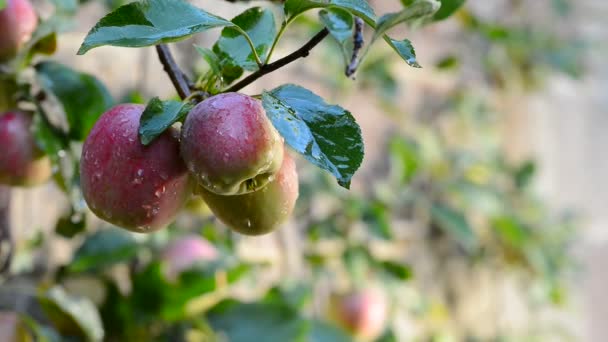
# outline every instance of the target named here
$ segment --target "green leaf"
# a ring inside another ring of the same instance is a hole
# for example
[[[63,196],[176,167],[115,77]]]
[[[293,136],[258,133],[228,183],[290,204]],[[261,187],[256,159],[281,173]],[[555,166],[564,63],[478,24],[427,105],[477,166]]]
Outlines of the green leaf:
[[[399,55],[409,66],[417,68],[421,68],[420,64],[417,61],[416,57],[415,50],[411,42],[407,38],[401,41],[395,40],[385,35],[384,39]]]
[[[287,0],[284,5],[285,13],[291,20],[300,14],[311,9],[318,8],[329,8],[333,7],[349,11],[352,14],[361,18],[371,27],[375,27],[376,23],[376,16],[373,9],[366,0]]]
[[[106,87],[99,81],[94,76],[78,72],[64,65],[55,62],[48,61],[39,63],[35,67],[40,83],[45,90],[55,95],[63,107],[69,126],[69,137],[75,140],[84,140],[97,120],[105,110],[112,106],[113,101]]]
[[[417,0],[400,12],[390,13],[384,15],[378,19],[375,33],[372,41],[374,41],[378,38],[386,33],[391,28],[402,23],[408,23],[425,18],[435,13],[439,8],[441,4],[436,0]]]
[[[47,317],[52,321],[55,328],[64,335],[79,336],[89,341],[103,341],[104,331],[101,319],[95,306],[89,299],[71,297],[60,287],[55,286],[48,290],[39,294],[38,299]]]
[[[199,32],[218,27],[233,26],[231,22],[195,7],[183,0],[143,0],[122,6],[102,18],[91,30],[86,37],[78,52],[81,55],[96,47],[107,45],[126,47],[142,47],[177,41],[188,37]]]
[[[326,104],[323,99],[306,89],[292,84],[287,84],[263,93],[262,101],[267,114],[277,129],[291,147],[315,165],[332,173],[337,179],[340,185],[348,189],[352,177],[361,164],[364,153],[364,147],[360,128],[351,113],[339,106]]]
[[[0,0],[0,10],[4,9],[7,5],[7,0]]]
[[[525,162],[516,169],[513,176],[516,185],[519,189],[523,189],[527,187],[532,181],[535,175],[536,171],[536,164],[531,160]]]
[[[77,249],[69,267],[74,272],[79,272],[98,269],[128,260],[135,256],[138,249],[138,245],[134,238],[128,233],[118,229],[105,229],[98,231],[87,237],[83,244]]]
[[[493,220],[492,224],[501,239],[506,243],[516,248],[521,248],[526,242],[529,237],[529,233],[523,225],[514,217],[502,216],[503,217],[498,217]]]
[[[155,97],[149,101],[140,119],[139,134],[140,140],[143,145],[148,145],[176,122],[184,118],[193,107],[192,103],[169,100],[170,101],[162,101],[157,97]]]
[[[407,265],[398,264],[398,263],[387,261],[381,263],[382,268],[389,274],[397,278],[398,279],[403,281],[411,279],[413,273],[411,267]]]
[[[326,322],[318,320],[310,320],[311,328],[309,335],[306,339],[307,342],[352,342],[353,340],[346,332],[341,329]]]
[[[363,220],[368,223],[371,227],[371,232],[378,237],[386,240],[390,240],[393,236],[390,223],[390,215],[389,208],[384,204],[377,201],[373,201],[366,210]]]
[[[441,228],[445,231],[445,233],[451,236],[469,251],[476,247],[478,242],[477,237],[467,221],[465,216],[460,212],[446,205],[437,203],[431,207],[431,214],[433,219],[437,224]]]
[[[55,232],[59,235],[66,238],[71,238],[82,232],[84,232],[86,227],[86,215],[79,215],[72,211],[66,215],[62,216],[57,222],[55,228]]]
[[[410,182],[419,170],[421,165],[421,160],[419,148],[415,141],[407,138],[394,138],[390,144],[392,172],[400,182],[402,182],[406,184]]]
[[[321,10],[319,14],[321,20],[332,36],[339,44],[345,60],[345,65],[349,63],[352,56],[354,44],[353,30],[354,28],[354,18],[348,11],[336,8],[327,9]]]
[[[466,0],[441,0],[441,6],[439,10],[435,14],[433,17],[433,20],[437,21],[445,19],[449,17],[453,14],[464,4]]]
[[[232,19],[232,23],[237,26],[248,35],[252,42],[259,57],[264,61],[277,33],[275,20],[272,11],[259,7],[254,7],[248,9],[236,17]],[[220,37],[214,46],[214,51],[219,55],[228,58],[232,61],[232,65],[238,66],[250,71],[256,70],[258,67],[252,51],[245,36],[237,29],[233,27],[228,27],[223,29]]]
[[[294,311],[287,306],[273,303],[269,304],[258,303],[252,304],[247,304],[232,302],[224,302],[219,305],[209,313],[208,318],[213,330],[220,334],[226,336],[227,341],[236,342],[247,342],[251,341],[252,337],[263,337],[264,342],[302,341],[306,336],[310,327],[308,322],[302,318]]]
[[[212,72],[216,75],[221,76],[220,63],[219,57],[210,49],[198,46],[199,45],[194,45],[194,46],[196,50],[205,60],[209,66]]]
[[[65,142],[63,141],[61,137],[56,134],[46,121],[41,118],[42,114],[38,113],[38,114],[34,116],[33,124],[32,128],[36,142],[39,148],[52,159],[56,161],[58,158],[58,153],[64,149]]]

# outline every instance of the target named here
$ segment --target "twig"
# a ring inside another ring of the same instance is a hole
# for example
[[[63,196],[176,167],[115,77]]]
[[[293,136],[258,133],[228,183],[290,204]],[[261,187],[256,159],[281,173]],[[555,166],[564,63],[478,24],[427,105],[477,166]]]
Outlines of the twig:
[[[161,44],[156,46],[156,50],[160,61],[172,82],[179,95],[182,100],[187,98],[190,94],[190,83],[185,74],[180,70],[175,61],[167,45]]]
[[[247,86],[263,76],[276,70],[300,58],[307,57],[312,49],[322,41],[329,33],[328,29],[324,29],[319,32],[305,44],[302,47],[288,55],[272,63],[263,65],[259,69],[242,80],[226,90],[226,92],[236,92]]]
[[[0,273],[5,273],[8,269],[11,262],[14,246],[12,241],[10,225],[10,204],[11,194],[10,187],[0,186]]]
[[[363,34],[363,20],[357,16],[355,19],[354,40],[354,45],[351,60],[349,64],[346,68],[345,73],[348,78],[354,75],[359,65],[360,60],[358,55],[364,43]]]

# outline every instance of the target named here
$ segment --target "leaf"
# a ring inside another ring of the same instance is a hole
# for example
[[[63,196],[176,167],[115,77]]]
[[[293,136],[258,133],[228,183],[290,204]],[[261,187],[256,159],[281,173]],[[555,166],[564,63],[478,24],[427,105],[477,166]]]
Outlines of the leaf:
[[[224,302],[219,305],[207,315],[213,330],[225,336],[228,341],[235,342],[247,342],[251,341],[252,337],[263,337],[264,342],[302,341],[306,336],[310,327],[308,322],[287,306],[273,303],[269,304],[261,303],[247,304],[232,302]]]
[[[78,72],[64,65],[50,61],[46,61],[37,64],[35,67],[41,86],[48,92],[54,94],[63,107],[69,126],[69,136],[75,140],[84,140],[97,120],[105,110],[112,106],[113,101],[106,87],[92,75]]]
[[[131,259],[137,253],[138,245],[134,238],[129,233],[116,229],[100,230],[87,237],[83,244],[77,249],[69,267],[74,272],[79,272],[98,269]]]
[[[376,23],[376,16],[373,9],[366,0],[287,0],[284,5],[285,13],[291,20],[300,14],[308,10],[316,8],[337,8],[349,11],[352,14],[361,18],[371,27],[375,27]]]
[[[72,211],[66,215],[62,216],[57,222],[55,228],[55,232],[59,235],[66,238],[71,238],[82,232],[84,232],[86,227],[86,215],[79,215]]]
[[[259,7],[254,7],[248,9],[231,20],[237,26],[248,35],[252,42],[259,57],[264,61],[277,33],[275,20],[272,11]],[[219,55],[231,59],[232,64],[243,68],[250,71],[257,70],[258,66],[253,53],[244,35],[237,29],[233,27],[228,27],[223,29],[220,37],[214,46],[214,51]]]
[[[309,335],[306,339],[307,342],[350,342],[354,340],[350,337],[347,333],[341,329],[326,322],[318,320],[310,320],[311,328]]]
[[[445,19],[449,17],[453,14],[464,4],[466,0],[441,0],[441,6],[439,10],[433,15],[433,20],[437,21]]]
[[[96,47],[107,45],[126,47],[142,47],[177,41],[199,32],[218,27],[233,26],[231,22],[195,7],[183,0],[144,0],[123,5],[103,18],[89,31],[77,54],[81,55]]]
[[[529,238],[529,233],[523,225],[515,217],[505,216],[495,218],[492,222],[494,228],[502,240],[508,244],[516,248],[522,248]]]
[[[55,286],[48,290],[39,294],[38,299],[47,317],[54,323],[54,327],[58,329],[62,334],[71,335],[76,335],[84,338],[89,341],[103,341],[104,332],[103,327],[99,313],[93,303],[87,299],[70,297],[61,287]]]
[[[406,265],[399,264],[394,262],[387,261],[381,263],[382,268],[389,274],[397,278],[398,279],[403,281],[411,279],[412,275],[412,270],[410,266]]]
[[[476,236],[463,214],[450,207],[443,204],[436,203],[431,208],[431,214],[433,219],[438,225],[441,228],[449,235],[458,241],[462,246],[468,250],[472,250],[478,243]]]
[[[412,22],[412,21],[425,18],[431,15],[437,11],[441,5],[437,0],[417,0],[400,12],[390,13],[384,15],[378,19],[375,34],[371,41],[374,41],[378,38],[386,33],[390,29],[399,24]]]
[[[0,0],[0,10],[4,9],[7,5],[7,0]]]
[[[35,139],[38,147],[46,154],[52,159],[56,161],[58,158],[58,154],[64,147],[65,143],[53,130],[46,121],[44,121],[41,117],[42,114],[38,113],[38,114],[34,116],[32,128]]]
[[[140,119],[140,125],[138,131],[141,143],[144,145],[148,145],[155,139],[176,122],[184,118],[193,107],[192,103],[169,100],[170,101],[162,101],[157,97],[155,97],[149,101]]]
[[[198,46],[199,45],[194,45],[195,49],[205,60],[209,66],[212,72],[216,75],[221,76],[220,63],[219,57],[210,49]]]
[[[354,18],[349,12],[338,8],[322,9],[319,14],[321,20],[330,33],[333,38],[340,44],[341,50],[345,59],[345,63],[348,65],[352,56],[354,43],[353,31],[354,27]]]
[[[391,228],[390,221],[390,216],[389,208],[382,203],[377,201],[373,201],[366,210],[363,220],[368,223],[371,227],[371,232],[378,237],[386,240],[390,240],[393,235]]]
[[[416,57],[415,50],[411,42],[407,38],[401,41],[395,40],[385,35],[384,39],[399,55],[409,66],[417,68],[421,68],[420,64],[417,62]]]
[[[306,89],[292,84],[287,84],[262,94],[262,101],[267,114],[274,125],[291,147],[315,165],[332,173],[337,179],[340,185],[348,189],[353,175],[362,163],[364,152],[364,147],[360,128],[350,112],[338,106],[326,104],[323,99]]]

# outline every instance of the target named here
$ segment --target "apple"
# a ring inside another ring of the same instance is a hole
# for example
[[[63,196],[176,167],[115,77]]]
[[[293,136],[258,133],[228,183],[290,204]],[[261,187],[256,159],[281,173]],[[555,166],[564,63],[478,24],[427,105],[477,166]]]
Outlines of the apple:
[[[174,279],[182,272],[190,268],[198,262],[211,261],[217,260],[219,254],[217,250],[210,242],[203,238],[195,235],[187,235],[173,241],[163,250],[162,259],[165,264],[165,270],[167,278]]]
[[[210,192],[220,195],[239,195],[249,193],[264,187],[275,175],[281,166],[283,155],[283,140],[266,115],[264,109],[259,100],[239,93],[224,93],[209,98],[199,104],[190,111],[183,125],[181,145],[181,153],[189,170],[200,185]]]
[[[35,140],[31,130],[32,115],[21,111],[16,110],[0,114],[0,145],[3,150],[0,154],[0,184],[15,186],[29,186],[39,184],[48,180],[51,175],[51,163],[44,153],[37,148]]]
[[[293,211],[298,195],[299,186],[295,162],[289,154],[285,152],[282,165],[277,174],[269,179],[269,183],[262,188],[247,194],[227,196],[216,194],[200,186],[195,190],[200,194],[214,214],[229,227],[238,232],[247,235],[260,235],[273,231],[286,221]]]
[[[81,185],[84,197],[91,210],[101,219],[134,232],[151,232],[159,229],[171,222],[191,195],[191,188],[187,170],[179,154],[179,134],[174,128],[169,128],[148,146],[142,145],[138,137],[139,122],[145,106],[133,104],[122,104],[114,107],[102,115],[91,131],[83,146],[80,169]]]
[[[29,0],[7,0],[6,7],[0,11],[0,63],[15,57],[19,49],[28,41],[38,25],[38,17],[32,5]]]
[[[379,337],[383,332],[385,328],[387,317],[387,302],[384,294],[377,289],[371,288],[367,288],[354,291],[334,297],[331,301],[331,308],[332,315],[336,323],[354,336],[359,340],[370,341]]]

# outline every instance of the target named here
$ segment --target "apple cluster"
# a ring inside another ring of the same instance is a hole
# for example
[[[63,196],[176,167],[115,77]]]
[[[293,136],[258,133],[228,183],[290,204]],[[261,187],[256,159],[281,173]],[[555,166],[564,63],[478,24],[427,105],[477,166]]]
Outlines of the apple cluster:
[[[91,131],[83,146],[80,168],[81,184],[84,197],[90,208],[96,215],[104,220],[134,232],[151,232],[159,229],[171,222],[192,196],[200,196],[215,215],[233,230],[248,235],[260,235],[274,230],[287,219],[293,210],[298,196],[298,178],[294,161],[285,149],[283,140],[269,120],[259,100],[239,93],[224,93],[209,98],[195,106],[188,115],[180,131],[172,126],[146,147],[139,141],[138,130],[144,106],[131,104],[119,104],[103,114]]]
[[[29,186],[39,184],[49,179],[51,175],[51,162],[37,146],[31,128],[33,118],[32,114],[18,109],[16,98],[17,85],[13,77],[6,75],[0,77],[0,145],[3,150],[0,156],[0,184],[15,186]],[[12,60],[29,39],[36,28],[38,23],[38,19],[33,7],[28,0],[8,0],[4,9],[0,11],[0,64]]]

